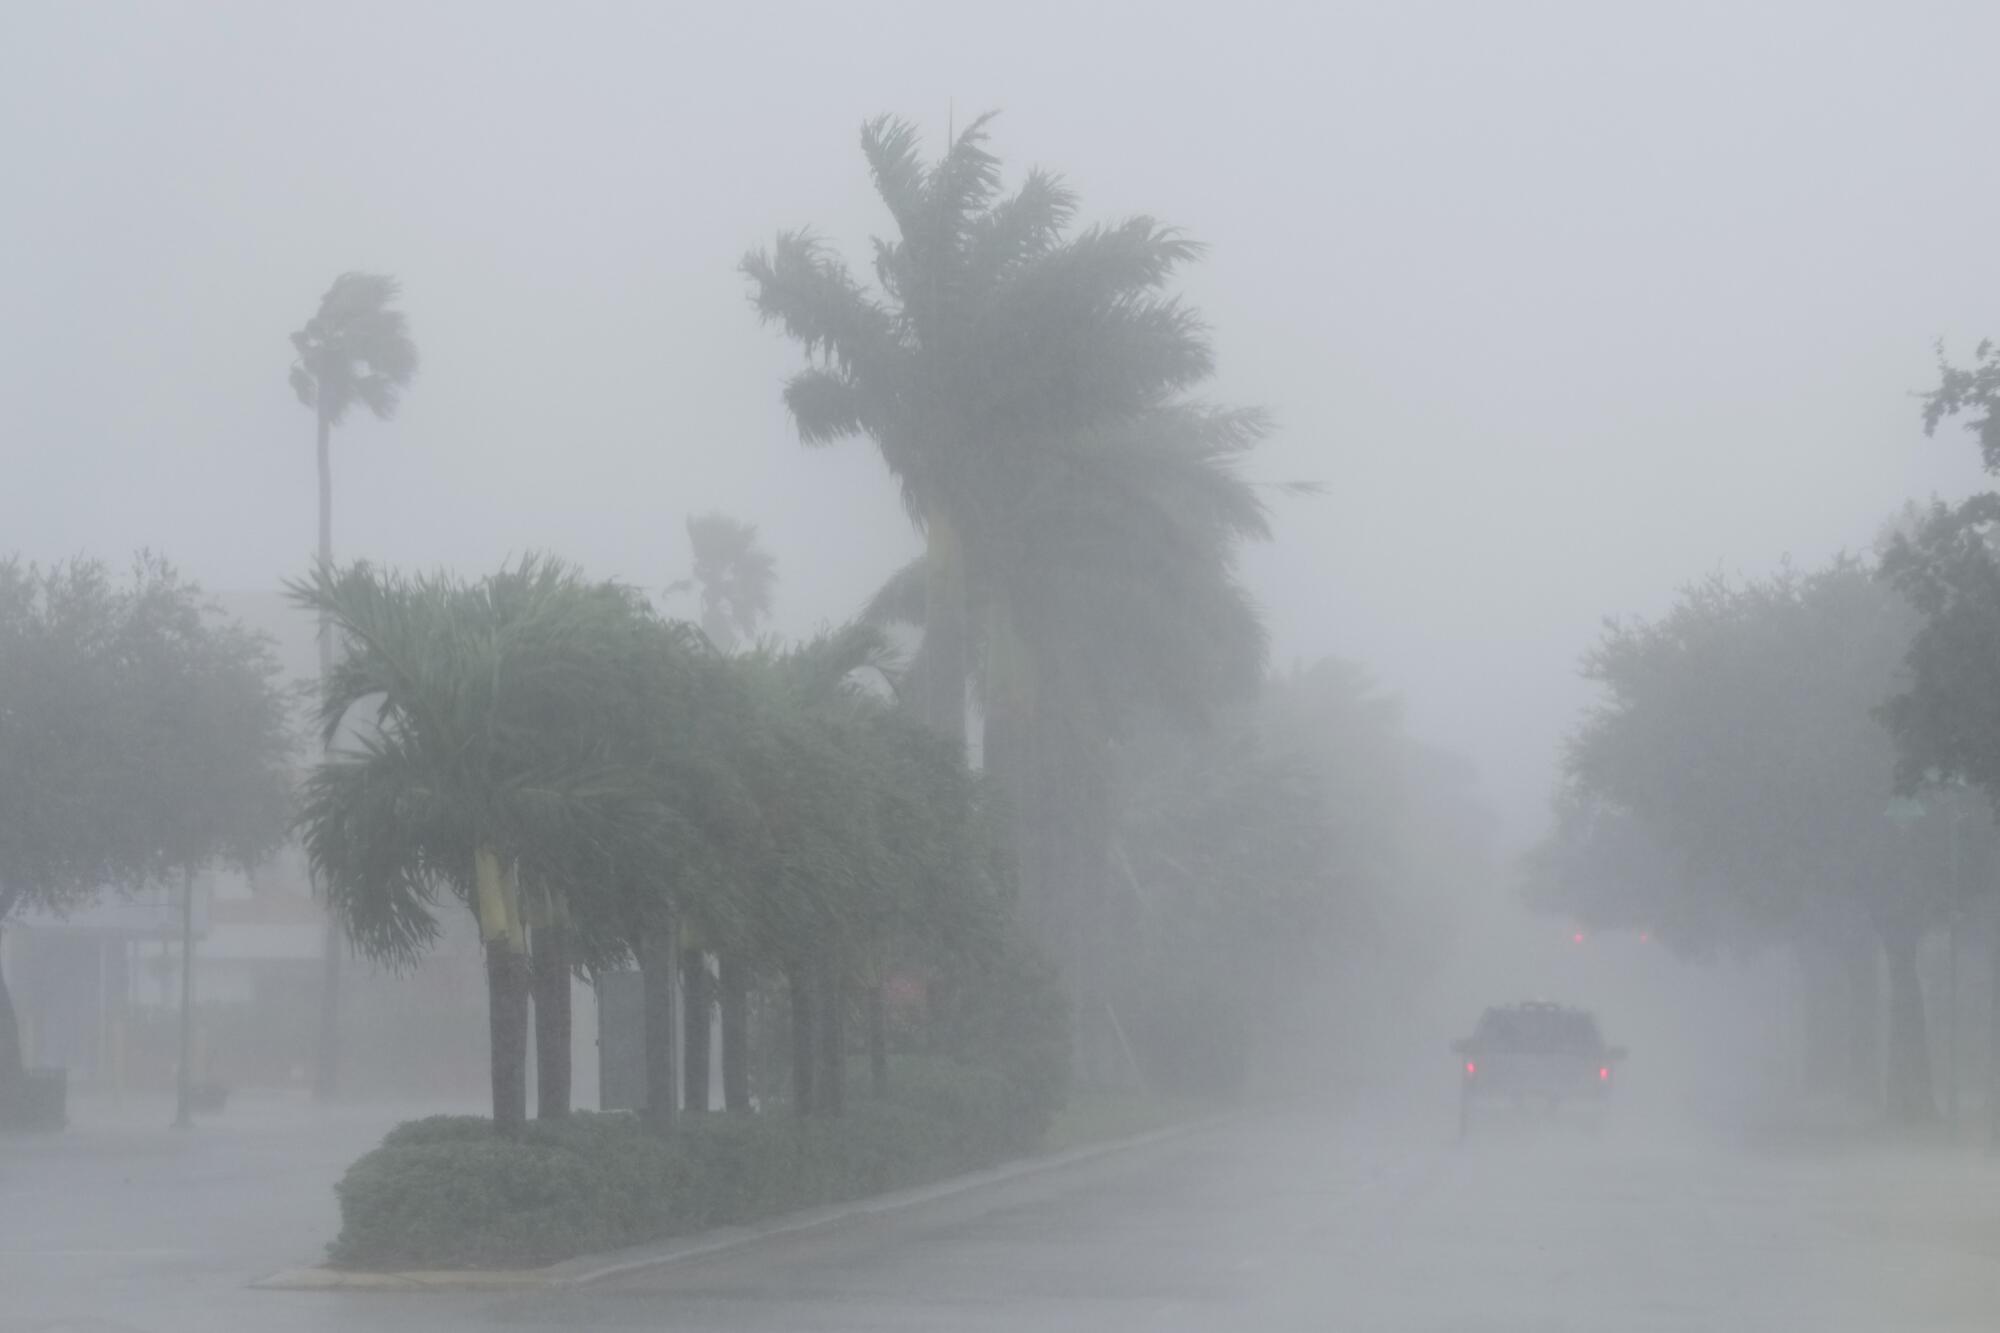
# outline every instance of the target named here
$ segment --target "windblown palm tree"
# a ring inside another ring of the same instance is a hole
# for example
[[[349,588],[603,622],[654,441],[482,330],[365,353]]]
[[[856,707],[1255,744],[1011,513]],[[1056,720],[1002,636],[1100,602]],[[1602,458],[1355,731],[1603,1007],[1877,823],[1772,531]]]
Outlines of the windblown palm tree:
[[[1033,170],[1016,193],[1001,198],[998,161],[987,149],[989,115],[965,129],[936,164],[924,164],[912,125],[886,116],[865,125],[861,145],[898,235],[875,243],[879,294],[861,286],[837,256],[809,231],[787,232],[743,262],[760,316],[780,323],[805,349],[811,364],[787,383],[784,397],[806,444],[864,435],[876,444],[926,542],[922,716],[944,735],[963,736],[973,608],[986,551],[1018,530],[1022,506],[1051,482],[1050,466],[1080,434],[1126,425],[1136,414],[1169,411],[1181,393],[1211,373],[1212,357],[1200,319],[1164,289],[1174,272],[1200,252],[1184,235],[1147,217],[1071,233],[1076,197],[1056,176]],[[1217,418],[1223,433],[1257,430],[1254,417]]]
[[[1079,1015],[1094,1023],[1090,959],[1102,946],[1098,909],[1113,820],[1111,744],[1141,709],[1187,722],[1228,693],[1252,688],[1261,667],[1264,635],[1232,568],[1241,541],[1267,535],[1264,506],[1235,468],[1267,430],[1261,413],[1215,409],[1184,396],[1213,369],[1204,325],[1166,286],[1200,247],[1148,217],[1072,233],[1076,198],[1056,177],[1033,171],[1015,194],[1002,198],[982,116],[932,166],[921,163],[912,127],[885,117],[863,127],[863,150],[899,234],[875,245],[879,293],[868,291],[812,233],[792,232],[744,261],[760,313],[803,344],[811,363],[784,390],[802,439],[812,445],[860,433],[875,441],[927,543],[924,557],[880,593],[870,615],[922,624],[924,641],[915,669],[924,719],[945,735],[963,736],[967,677],[982,685],[986,760],[1014,798],[1016,847],[1031,926],[1046,945],[1069,955],[1066,971]]]
[[[318,562],[325,567],[333,562],[331,432],[358,402],[379,419],[391,419],[419,361],[403,312],[392,307],[401,290],[394,277],[352,271],[339,276],[323,296],[316,314],[290,336],[297,355],[290,369],[290,382],[301,403],[315,410],[318,489]],[[325,943],[316,1091],[322,1099],[337,1090],[338,995],[340,946],[337,926],[329,922]],[[321,680],[332,673],[333,633],[331,618],[322,612],[317,636]]]
[[[309,779],[300,821],[311,863],[338,921],[361,952],[392,964],[412,963],[437,935],[440,895],[455,896],[476,915],[487,954],[494,1120],[505,1131],[524,1120],[530,922],[617,919],[624,905],[605,902],[623,867],[659,864],[664,815],[657,786],[619,747],[631,724],[636,667],[655,646],[625,589],[585,583],[562,565],[530,559],[476,585],[324,566],[290,590],[295,601],[334,620],[349,649],[326,681],[319,717],[330,752]]]
[[[756,526],[720,512],[688,517],[686,525],[693,556],[692,575],[669,586],[668,592],[695,591],[701,602],[700,626],[717,648],[727,653],[753,636],[770,615],[776,576],[775,560],[758,542]]]

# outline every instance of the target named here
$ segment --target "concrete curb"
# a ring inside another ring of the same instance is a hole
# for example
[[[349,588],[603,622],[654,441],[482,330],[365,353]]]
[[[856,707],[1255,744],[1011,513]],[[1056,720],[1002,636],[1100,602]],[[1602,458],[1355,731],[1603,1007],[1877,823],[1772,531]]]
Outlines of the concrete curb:
[[[582,1256],[540,1268],[387,1272],[338,1269],[322,1266],[285,1270],[248,1283],[252,1289],[300,1291],[417,1291],[422,1290],[491,1291],[577,1287],[642,1270],[669,1266],[762,1242],[895,1212],[1183,1137],[1224,1123],[1242,1112],[1228,1111],[1133,1135],[1015,1161],[916,1187],[857,1200],[798,1211],[746,1226],[726,1227],[618,1251]]]

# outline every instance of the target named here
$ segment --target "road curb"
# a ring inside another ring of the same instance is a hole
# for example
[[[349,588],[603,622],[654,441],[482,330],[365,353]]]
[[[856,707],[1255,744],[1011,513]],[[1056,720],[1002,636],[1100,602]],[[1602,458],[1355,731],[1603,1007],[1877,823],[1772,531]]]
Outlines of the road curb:
[[[494,1291],[577,1287],[644,1270],[669,1266],[767,1241],[895,1212],[1176,1139],[1217,1126],[1242,1113],[1232,1110],[1120,1138],[1036,1156],[890,1193],[790,1213],[747,1226],[720,1228],[624,1250],[584,1256],[537,1268],[476,1270],[364,1271],[315,1266],[284,1270],[248,1283],[254,1289],[296,1291]]]

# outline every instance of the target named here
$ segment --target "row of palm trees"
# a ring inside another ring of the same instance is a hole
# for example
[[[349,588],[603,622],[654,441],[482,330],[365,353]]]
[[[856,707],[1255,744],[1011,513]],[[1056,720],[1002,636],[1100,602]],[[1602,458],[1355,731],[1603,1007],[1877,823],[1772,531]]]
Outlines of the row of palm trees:
[[[794,1106],[838,1111],[845,1083],[843,1014],[890,974],[1001,946],[1007,906],[982,786],[956,749],[925,732],[895,701],[899,679],[879,632],[858,625],[796,647],[724,655],[693,625],[660,617],[633,589],[588,579],[558,562],[529,557],[479,581],[325,566],[290,590],[297,603],[330,619],[345,648],[324,688],[319,718],[326,755],[307,781],[300,821],[313,871],[355,948],[392,966],[414,963],[440,933],[439,912],[455,901],[476,917],[487,957],[494,1121],[505,1131],[524,1121],[531,1011],[538,1057],[538,1114],[567,1113],[570,975],[636,961],[644,975],[649,1111],[661,1119],[674,1113],[672,953],[685,948],[703,980],[709,954],[721,957],[725,1101],[747,1104],[741,1008],[752,974],[783,976],[793,1006]],[[706,987],[687,988],[707,1031]]]

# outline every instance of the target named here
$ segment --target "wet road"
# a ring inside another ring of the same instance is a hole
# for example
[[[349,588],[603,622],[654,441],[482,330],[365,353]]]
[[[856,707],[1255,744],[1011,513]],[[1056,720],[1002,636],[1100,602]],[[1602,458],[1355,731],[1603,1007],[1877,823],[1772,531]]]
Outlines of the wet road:
[[[1600,1139],[1535,1128],[1499,1132],[1458,1149],[1445,1123],[1350,1122],[1299,1110],[1244,1118],[1218,1129],[883,1217],[762,1244],[580,1290],[503,1294],[244,1291],[218,1253],[174,1267],[133,1258],[134,1282],[109,1281],[119,1265],[99,1255],[80,1284],[25,1259],[21,1216],[7,1218],[3,1329],[70,1330],[523,1330],[1256,1330],[1991,1330],[2000,1326],[2000,1166],[1964,1153],[1748,1155],[1615,1127]]]

